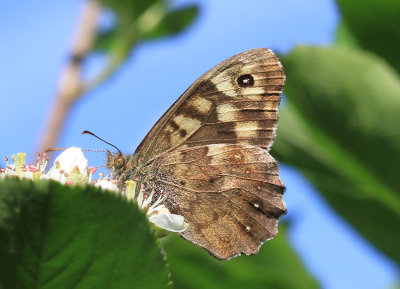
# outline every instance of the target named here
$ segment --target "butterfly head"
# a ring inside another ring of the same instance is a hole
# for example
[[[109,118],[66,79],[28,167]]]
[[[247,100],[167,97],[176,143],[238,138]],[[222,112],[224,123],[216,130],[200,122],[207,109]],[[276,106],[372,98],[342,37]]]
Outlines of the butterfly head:
[[[106,166],[109,170],[114,172],[118,175],[120,175],[128,169],[129,164],[128,160],[126,156],[119,152],[115,153],[108,151],[107,153],[107,157]]]
[[[89,134],[95,137],[109,145],[110,145],[115,148],[118,152],[116,153],[107,150],[107,154],[106,167],[115,174],[118,179],[121,179],[125,178],[127,170],[131,170],[131,166],[129,161],[128,163],[128,157],[122,154],[122,152],[114,145],[108,142],[89,131],[84,130],[81,134]]]

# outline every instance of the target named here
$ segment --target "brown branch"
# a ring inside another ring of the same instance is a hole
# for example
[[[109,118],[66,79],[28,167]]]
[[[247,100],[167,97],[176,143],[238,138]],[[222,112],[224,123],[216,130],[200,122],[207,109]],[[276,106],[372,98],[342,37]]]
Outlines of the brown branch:
[[[98,20],[101,10],[101,6],[96,0],[85,0],[81,17],[76,34],[73,40],[70,58],[61,76],[59,84],[55,98],[55,102],[51,109],[48,119],[38,147],[38,152],[42,152],[54,146],[57,142],[62,131],[65,122],[72,106],[81,95],[82,81],[82,65],[87,55],[90,51],[96,34]]]

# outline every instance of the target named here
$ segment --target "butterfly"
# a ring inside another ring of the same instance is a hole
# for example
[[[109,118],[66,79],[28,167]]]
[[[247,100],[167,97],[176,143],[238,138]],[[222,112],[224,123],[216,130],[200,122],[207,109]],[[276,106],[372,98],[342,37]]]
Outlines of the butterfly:
[[[279,176],[277,161],[268,152],[274,140],[278,119],[278,110],[285,81],[284,71],[277,56],[269,49],[261,48],[249,50],[227,59],[211,69],[190,86],[156,123],[132,155],[127,155],[108,153],[107,166],[121,183],[131,179],[137,179],[139,183],[149,185],[159,194],[163,191],[169,194],[163,203],[171,213],[181,215],[189,225],[188,229],[180,234],[185,239],[205,249],[218,259],[228,259],[241,254],[256,254],[264,241],[271,239],[278,234],[277,225],[279,217],[287,213],[283,200],[284,186]]]

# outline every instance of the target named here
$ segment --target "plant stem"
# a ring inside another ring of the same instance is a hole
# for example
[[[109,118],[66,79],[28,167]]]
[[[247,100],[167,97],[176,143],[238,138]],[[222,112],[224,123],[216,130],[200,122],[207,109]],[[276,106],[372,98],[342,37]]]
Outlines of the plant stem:
[[[56,96],[54,105],[53,105],[38,147],[38,152],[42,152],[55,146],[62,132],[70,110],[77,100],[94,89],[99,86],[113,75],[122,65],[130,53],[133,46],[137,43],[139,35],[143,35],[158,25],[165,15],[166,12],[161,4],[157,3],[153,5],[138,18],[135,25],[128,24],[124,30],[124,34],[116,44],[113,50],[108,57],[108,60],[100,72],[91,79],[87,80],[82,80],[82,66],[85,59],[90,52],[96,37],[98,20],[101,10],[101,5],[95,0],[86,0],[78,28],[71,50],[71,56],[62,74]]]
[[[55,98],[55,102],[52,107],[38,146],[38,152],[42,152],[49,148],[53,147],[57,142],[71,108],[82,93],[82,74],[82,65],[87,55],[90,51],[96,35],[98,20],[101,10],[101,6],[96,0],[86,0],[84,5],[77,31],[72,44],[70,57],[62,73]]]
[[[82,83],[81,87],[80,94],[83,95],[88,93],[97,87],[111,77],[121,66],[124,60],[125,59],[119,59],[111,57],[110,56],[107,62],[99,73],[92,78]]]

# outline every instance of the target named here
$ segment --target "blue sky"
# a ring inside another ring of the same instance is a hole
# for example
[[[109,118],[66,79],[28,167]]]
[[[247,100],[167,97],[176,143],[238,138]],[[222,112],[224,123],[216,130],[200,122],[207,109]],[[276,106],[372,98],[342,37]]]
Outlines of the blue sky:
[[[178,0],[173,4],[198,3],[201,7],[201,14],[193,26],[180,36],[140,45],[126,64],[115,77],[83,99],[74,107],[60,142],[60,147],[77,146],[90,149],[106,148],[103,144],[91,137],[80,135],[82,130],[90,130],[118,146],[124,153],[131,153],[155,122],[186,88],[212,66],[233,55],[248,49],[259,47],[267,47],[285,54],[297,44],[329,45],[333,40],[339,16],[334,2],[329,0],[283,1],[262,0],[232,1],[225,0],[215,1],[208,0],[194,1]],[[0,148],[1,156],[21,151],[33,154],[58,82],[58,77],[67,58],[68,50],[83,1],[44,1],[0,1],[0,8],[0,64],[0,99],[2,104],[0,128],[1,139]],[[324,288],[386,288],[396,282],[397,272],[393,264],[370,245],[337,215],[330,208],[318,195],[312,185],[291,167],[281,166],[281,176],[288,188],[285,197],[291,221],[290,241],[299,253],[308,269],[318,278]],[[98,165],[104,164],[104,154],[89,153],[91,164]],[[93,57],[88,73],[94,72],[99,66],[102,57]]]

